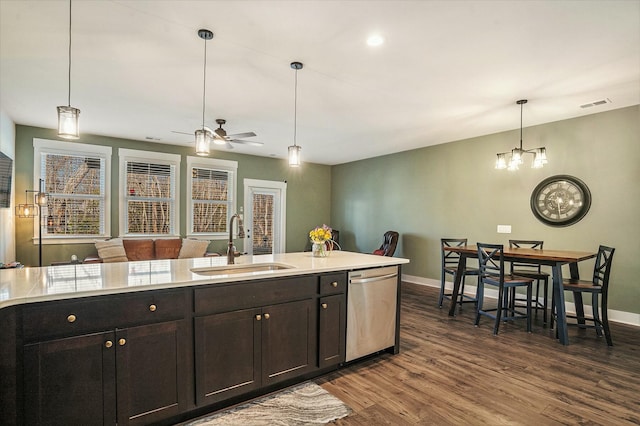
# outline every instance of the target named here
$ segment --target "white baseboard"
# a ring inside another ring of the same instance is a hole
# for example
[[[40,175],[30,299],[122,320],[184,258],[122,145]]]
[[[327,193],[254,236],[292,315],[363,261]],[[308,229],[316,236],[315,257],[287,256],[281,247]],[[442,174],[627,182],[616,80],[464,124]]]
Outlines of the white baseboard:
[[[609,309],[609,321],[616,322],[640,327],[640,314],[628,312]],[[440,288],[440,281],[433,279],[403,274],[402,277],[402,281],[431,287]],[[470,279],[465,286],[465,293],[474,296],[476,289],[476,285],[470,285]],[[573,302],[566,302],[565,305],[567,313],[575,314],[575,306]],[[485,297],[497,299],[497,290],[487,289],[485,292]],[[445,285],[448,290],[452,290],[452,282],[447,281]]]

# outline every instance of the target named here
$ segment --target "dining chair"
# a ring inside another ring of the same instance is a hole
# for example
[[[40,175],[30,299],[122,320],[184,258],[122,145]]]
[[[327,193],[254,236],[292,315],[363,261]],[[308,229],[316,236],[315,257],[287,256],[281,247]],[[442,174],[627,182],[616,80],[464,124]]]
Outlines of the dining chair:
[[[532,306],[531,302],[533,278],[505,275],[504,264],[504,246],[500,244],[493,244],[477,243],[479,268],[479,276],[477,298],[477,311],[475,325],[479,325],[480,316],[485,315],[495,320],[493,334],[498,335],[499,326],[502,321],[508,321],[523,318],[527,320],[527,332],[531,332],[531,316]],[[516,306],[511,307],[508,302],[508,293],[510,288],[525,287],[527,291],[526,308],[526,314],[519,311]],[[498,301],[495,309],[484,309],[484,289],[485,285],[498,286]]]
[[[384,256],[392,257],[395,252],[399,238],[399,233],[395,231],[386,231],[383,237],[383,242],[379,249],[373,251],[373,254]]]
[[[567,318],[577,319],[577,323],[567,323],[567,325],[574,326],[581,328],[595,328],[597,336],[602,337],[603,331],[607,342],[608,346],[613,346],[608,320],[608,314],[607,310],[609,281],[613,256],[616,249],[601,245],[599,247],[594,266],[593,276],[591,280],[567,279],[563,280],[564,290],[573,292],[576,315],[566,315]],[[584,313],[584,306],[582,298],[582,293],[591,293],[592,297],[592,317],[586,317]],[[555,310],[555,300],[552,300],[551,325],[553,328],[553,322],[556,317]],[[585,324],[586,321],[592,322],[594,324]]]
[[[547,325],[547,303],[548,287],[550,274],[541,270],[541,265],[537,264],[522,262],[511,262],[510,270],[510,274],[534,279],[536,283],[535,290],[535,297],[532,298],[532,308],[537,315],[538,310],[542,310],[543,314],[543,323]],[[512,239],[508,241],[510,249],[517,248],[543,249],[543,241],[539,240],[516,240]],[[516,302],[522,302],[526,300],[518,296],[513,288],[512,290],[510,302],[513,307]],[[543,298],[541,303],[540,299],[540,291],[541,283],[543,288]]]
[[[467,239],[445,238],[441,238],[441,285],[438,302],[438,306],[442,308],[444,298],[451,299],[452,292],[448,293],[445,291],[446,279],[446,275],[451,275],[453,281],[455,281],[460,254],[458,253],[444,250],[445,247],[458,247],[467,245]],[[464,271],[464,275],[461,279],[461,284],[459,294],[459,299],[457,302],[462,307],[463,303],[477,303],[477,296],[471,296],[464,293],[465,280],[467,276],[478,276],[478,269],[474,268],[466,267]]]

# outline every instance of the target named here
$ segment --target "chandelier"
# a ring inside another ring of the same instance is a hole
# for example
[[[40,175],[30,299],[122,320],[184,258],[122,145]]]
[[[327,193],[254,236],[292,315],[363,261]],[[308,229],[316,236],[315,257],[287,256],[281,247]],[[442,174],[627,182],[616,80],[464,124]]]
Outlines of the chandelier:
[[[520,165],[524,163],[524,154],[531,154],[534,156],[531,168],[542,168],[547,162],[546,151],[545,147],[540,147],[528,150],[524,150],[522,144],[522,123],[523,105],[528,102],[525,98],[516,102],[521,107],[520,134],[520,145],[509,152],[499,153],[497,155],[495,169],[507,169],[511,171],[518,170]]]

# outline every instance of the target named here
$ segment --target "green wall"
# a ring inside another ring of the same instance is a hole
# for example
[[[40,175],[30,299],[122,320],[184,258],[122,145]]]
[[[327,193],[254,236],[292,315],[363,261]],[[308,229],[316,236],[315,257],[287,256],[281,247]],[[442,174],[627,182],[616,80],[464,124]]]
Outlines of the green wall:
[[[244,204],[244,187],[243,182],[244,178],[278,181],[287,181],[287,214],[286,247],[287,252],[302,251],[307,243],[309,229],[329,221],[331,205],[330,191],[331,185],[331,166],[305,163],[298,169],[289,168],[286,159],[279,159],[231,153],[225,150],[215,150],[209,157],[238,161],[238,174],[237,209]],[[184,237],[186,233],[186,157],[195,155],[193,147],[162,144],[83,134],[77,142],[88,144],[113,146],[111,178],[112,189],[111,194],[111,222],[112,236],[118,236],[118,148],[144,150],[177,154],[182,155],[180,183],[181,189],[180,234]],[[24,203],[24,190],[37,188],[37,183],[33,183],[33,138],[60,140],[56,135],[55,130],[16,125],[16,138],[15,143],[16,159],[15,163],[16,177],[16,203]],[[38,265],[38,245],[32,243],[33,231],[32,219],[15,218],[16,259],[27,265]],[[72,254],[76,254],[80,260],[88,255],[96,253],[93,244],[60,244],[56,245],[43,245],[43,265],[48,265],[52,262],[69,260]],[[226,241],[216,240],[210,244],[209,250],[222,253],[226,252]]]
[[[640,274],[640,124],[640,105],[607,112],[526,128],[523,132],[524,149],[546,146],[549,164],[541,169],[531,169],[527,163],[517,173],[494,169],[496,153],[509,150],[519,144],[519,129],[335,166],[332,170],[332,224],[340,230],[343,248],[355,251],[371,251],[380,245],[384,231],[397,230],[401,235],[396,256],[409,258],[412,262],[403,268],[403,273],[424,278],[440,280],[440,237],[468,238],[470,243],[485,242],[508,244],[509,239],[542,239],[546,248],[595,251],[600,243],[616,248],[612,270],[609,309],[640,314],[640,286],[637,281]],[[592,191],[592,207],[584,219],[568,228],[554,228],[543,224],[532,215],[529,202],[532,190],[544,178],[559,174],[569,174],[582,179]],[[593,261],[580,264],[581,277],[592,276]],[[497,234],[497,224],[512,225],[512,234]]]

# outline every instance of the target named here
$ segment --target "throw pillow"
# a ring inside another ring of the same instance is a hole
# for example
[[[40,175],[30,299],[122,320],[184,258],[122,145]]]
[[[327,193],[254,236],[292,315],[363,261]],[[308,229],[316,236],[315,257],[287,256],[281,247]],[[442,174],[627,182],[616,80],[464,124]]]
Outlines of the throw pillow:
[[[179,259],[201,257],[205,257],[206,250],[209,244],[209,240],[183,239],[181,248],[178,257]]]
[[[124,248],[123,244],[122,239],[118,238],[108,240],[104,241],[95,241],[95,246],[98,252],[98,256],[101,258],[104,263],[117,262],[123,262],[128,261]]]
[[[172,239],[159,239],[155,240],[155,253],[156,259],[177,259],[182,245],[182,239],[178,238]]]

